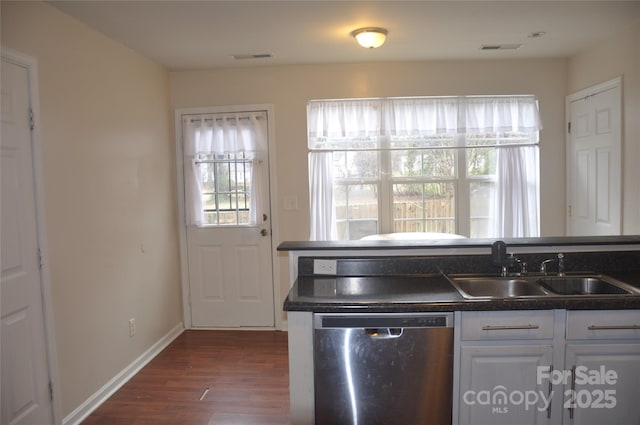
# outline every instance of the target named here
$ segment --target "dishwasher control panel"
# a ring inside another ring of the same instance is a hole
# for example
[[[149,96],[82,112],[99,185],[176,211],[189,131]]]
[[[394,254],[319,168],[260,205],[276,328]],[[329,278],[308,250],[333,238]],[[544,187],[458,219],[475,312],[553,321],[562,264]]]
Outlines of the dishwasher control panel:
[[[353,314],[318,314],[314,315],[314,326],[316,329],[337,328],[437,328],[447,327],[448,328],[453,326],[453,314],[449,313],[427,314],[423,313],[415,314]]]

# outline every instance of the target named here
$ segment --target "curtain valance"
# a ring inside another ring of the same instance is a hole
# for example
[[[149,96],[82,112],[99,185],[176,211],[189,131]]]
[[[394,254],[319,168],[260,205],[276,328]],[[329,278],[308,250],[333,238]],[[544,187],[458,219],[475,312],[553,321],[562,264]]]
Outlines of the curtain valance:
[[[192,158],[203,155],[237,153],[244,152],[263,152],[267,150],[266,131],[267,121],[265,112],[257,112],[228,113],[220,114],[189,115],[183,118],[183,126],[185,130],[184,151],[185,157]]]
[[[381,131],[382,99],[345,99],[346,100],[310,101],[307,106],[308,130],[310,138],[321,139],[326,138],[333,139],[354,138],[365,139],[371,137],[378,137]]]
[[[486,96],[355,99],[310,101],[307,106],[309,149],[334,149],[347,144],[360,143],[375,147],[382,136],[395,137],[428,136],[451,134],[512,132],[533,133],[542,129],[536,97],[532,95],[524,96]]]

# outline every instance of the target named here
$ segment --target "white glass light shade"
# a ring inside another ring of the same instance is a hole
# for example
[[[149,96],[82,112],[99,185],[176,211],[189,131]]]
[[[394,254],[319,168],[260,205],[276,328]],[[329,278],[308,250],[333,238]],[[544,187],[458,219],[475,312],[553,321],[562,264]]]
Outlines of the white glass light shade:
[[[385,40],[386,40],[387,30],[382,28],[363,28],[355,30],[351,33],[353,36],[362,47],[369,48],[375,48],[379,47],[384,44]]]

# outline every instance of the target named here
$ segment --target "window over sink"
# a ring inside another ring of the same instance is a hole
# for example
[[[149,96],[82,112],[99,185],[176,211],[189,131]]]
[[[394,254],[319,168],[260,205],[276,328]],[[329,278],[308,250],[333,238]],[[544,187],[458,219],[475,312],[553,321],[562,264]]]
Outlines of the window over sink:
[[[311,213],[311,240],[350,240],[382,233],[425,232],[463,235],[473,237],[527,237],[539,235],[539,170],[538,147],[540,125],[537,102],[534,96],[500,96],[496,97],[434,97],[332,100],[309,102],[307,108]]]

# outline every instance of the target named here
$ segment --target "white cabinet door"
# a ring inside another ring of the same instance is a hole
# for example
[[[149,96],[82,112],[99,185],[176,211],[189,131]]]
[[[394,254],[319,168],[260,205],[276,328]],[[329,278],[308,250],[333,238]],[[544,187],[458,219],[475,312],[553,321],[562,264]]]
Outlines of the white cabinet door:
[[[577,369],[572,375],[572,379],[566,387],[565,404],[569,403],[563,412],[564,424],[598,424],[607,423],[625,425],[640,424],[640,327],[640,310],[601,310],[599,311],[567,311],[566,349],[565,353],[567,370]],[[601,377],[605,374],[613,375],[613,381]],[[591,381],[584,377],[592,377]]]
[[[463,425],[521,425],[550,424],[550,408],[543,399],[549,399],[550,389],[547,379],[538,384],[537,374],[539,367],[552,365],[553,349],[551,344],[521,345],[462,345],[461,350],[459,424]]]
[[[575,371],[572,375],[572,379],[565,388],[564,403],[563,424],[590,425],[614,424],[623,425],[636,425],[640,423],[640,343],[614,343],[608,341],[603,343],[583,344],[568,344],[566,348],[566,365],[568,370]],[[609,374],[608,382],[605,378]]]

